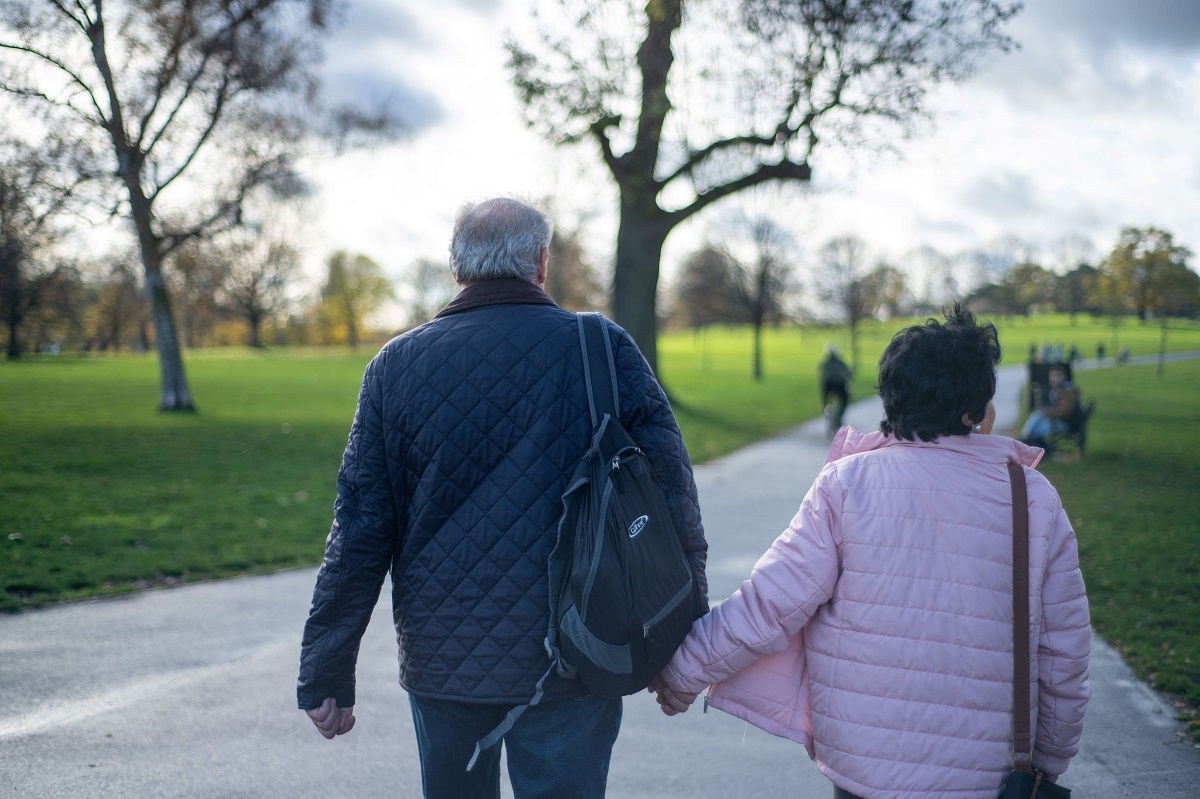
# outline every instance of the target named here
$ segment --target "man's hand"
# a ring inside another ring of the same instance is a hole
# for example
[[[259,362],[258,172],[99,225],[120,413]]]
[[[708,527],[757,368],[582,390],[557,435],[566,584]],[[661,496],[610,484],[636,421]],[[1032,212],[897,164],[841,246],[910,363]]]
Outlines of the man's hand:
[[[669,716],[673,716],[687,711],[697,698],[698,693],[683,692],[672,690],[660,673],[651,682],[648,688],[648,692],[657,694],[656,699],[663,713]]]
[[[333,697],[327,697],[320,707],[305,711],[325,739],[331,739],[338,735],[344,734],[350,731],[356,722],[353,713],[353,707],[339,708]]]

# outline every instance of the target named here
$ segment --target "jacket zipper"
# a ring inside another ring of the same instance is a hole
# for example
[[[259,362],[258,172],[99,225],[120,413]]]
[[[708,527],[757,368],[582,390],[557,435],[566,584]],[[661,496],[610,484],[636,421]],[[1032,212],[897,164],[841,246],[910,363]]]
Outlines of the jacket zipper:
[[[648,638],[650,633],[650,629],[660,621],[680,604],[691,592],[692,586],[690,578],[688,582],[654,617],[644,623],[643,628],[643,632],[644,638]]]

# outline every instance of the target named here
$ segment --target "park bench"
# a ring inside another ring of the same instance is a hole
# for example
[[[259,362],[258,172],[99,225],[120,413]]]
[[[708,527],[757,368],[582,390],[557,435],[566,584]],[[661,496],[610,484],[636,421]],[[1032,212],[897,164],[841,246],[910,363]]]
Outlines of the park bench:
[[[1092,399],[1081,405],[1076,421],[1072,428],[1067,432],[1052,434],[1047,442],[1052,449],[1057,452],[1061,443],[1069,443],[1074,445],[1081,459],[1086,453],[1087,428],[1090,418],[1094,412],[1096,405],[1095,400]]]
[[[1026,384],[1026,404],[1028,412],[1049,404],[1049,383],[1048,372],[1052,366],[1065,370],[1067,380],[1072,381],[1072,368],[1070,363],[1039,363],[1033,362],[1028,364],[1029,378]],[[1080,408],[1068,432],[1052,434],[1046,443],[1055,451],[1063,444],[1072,444],[1081,459],[1085,455],[1088,423],[1096,405],[1094,400],[1083,403],[1081,398]]]

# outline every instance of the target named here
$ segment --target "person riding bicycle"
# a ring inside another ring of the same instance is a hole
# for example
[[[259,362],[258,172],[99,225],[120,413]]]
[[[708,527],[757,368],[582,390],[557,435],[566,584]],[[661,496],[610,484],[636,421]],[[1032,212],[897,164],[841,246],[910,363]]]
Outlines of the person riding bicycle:
[[[820,397],[825,406],[825,412],[830,421],[831,428],[835,430],[840,427],[843,414],[849,400],[849,386],[852,376],[852,370],[839,356],[836,347],[831,344],[826,346],[826,357],[819,366],[821,384]]]

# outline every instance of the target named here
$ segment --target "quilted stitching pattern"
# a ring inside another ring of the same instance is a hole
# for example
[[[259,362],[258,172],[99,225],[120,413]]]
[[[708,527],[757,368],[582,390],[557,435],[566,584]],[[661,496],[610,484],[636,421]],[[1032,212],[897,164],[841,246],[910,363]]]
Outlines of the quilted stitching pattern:
[[[822,772],[856,794],[883,799],[985,799],[996,796],[1008,769],[1011,726],[1011,511],[1005,461],[1015,453],[1005,438],[976,437],[937,444],[895,442],[832,462],[817,479],[793,521],[756,565],[750,581],[696,625],[668,670],[668,679],[688,690],[721,679],[713,689],[714,705],[811,746]],[[1060,774],[1077,750],[1088,691],[1086,674],[1091,629],[1074,536],[1056,493],[1043,476],[1026,469],[1030,503],[1031,629],[1032,674],[1037,682],[1035,766]],[[766,651],[787,656],[757,660]],[[795,676],[808,672],[801,686]]]
[[[353,669],[358,641],[389,565],[393,576],[393,614],[399,640],[401,684],[416,695],[484,701],[523,701],[533,694],[535,681],[549,665],[542,643],[548,620],[546,560],[555,542],[563,489],[591,434],[574,314],[550,306],[490,306],[438,319],[390,342],[369,366],[339,478],[339,498],[303,646],[300,695],[314,706],[329,694],[353,702]],[[624,423],[652,461],[698,576],[697,609],[708,604],[703,568],[706,549],[690,462],[666,398],[630,337],[610,323]],[[548,696],[579,694],[575,684],[552,680]]]

